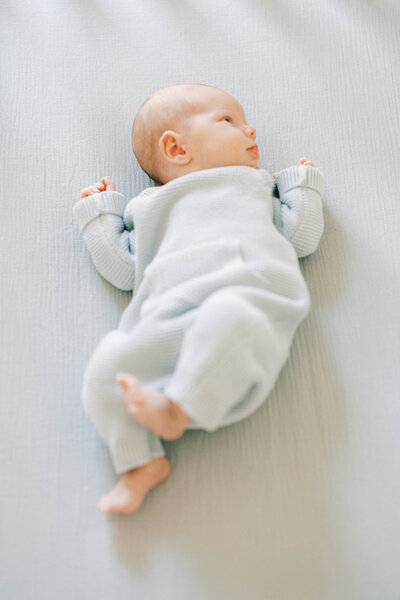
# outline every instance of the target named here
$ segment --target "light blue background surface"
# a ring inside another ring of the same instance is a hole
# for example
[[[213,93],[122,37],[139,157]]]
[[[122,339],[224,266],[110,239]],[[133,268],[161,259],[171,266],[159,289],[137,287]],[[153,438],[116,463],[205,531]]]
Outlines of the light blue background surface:
[[[395,1],[177,1],[145,0],[34,2],[5,0],[0,8],[1,68],[1,421],[0,595],[4,600],[139,599],[148,600],[370,600],[399,598],[400,523],[399,374],[399,213],[399,48],[400,8]],[[228,91],[243,104],[249,122],[256,127],[262,167],[273,173],[309,157],[324,173],[325,233],[318,252],[300,261],[312,298],[312,312],[296,333],[291,355],[268,402],[247,420],[213,433],[189,431],[177,441],[164,443],[172,466],[170,478],[150,494],[136,515],[106,517],[96,509],[97,500],[116,482],[106,448],[83,411],[80,395],[83,368],[99,339],[116,324],[130,297],[107,284],[96,272],[71,214],[80,190],[109,174],[128,199],[151,183],[135,162],[130,146],[131,121],[140,105],[155,89],[182,82],[208,83]]]

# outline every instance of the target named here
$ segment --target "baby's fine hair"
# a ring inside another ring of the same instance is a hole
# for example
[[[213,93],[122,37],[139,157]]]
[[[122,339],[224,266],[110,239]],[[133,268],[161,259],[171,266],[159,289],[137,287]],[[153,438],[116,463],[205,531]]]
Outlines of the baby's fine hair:
[[[206,84],[192,83],[188,84],[177,84],[159,89],[145,100],[137,112],[133,122],[132,131],[132,150],[140,166],[147,175],[158,184],[165,184],[164,165],[163,158],[158,143],[163,132],[169,129],[175,129],[182,125],[187,117],[191,116],[197,105],[197,96],[196,91],[201,87],[210,87],[220,89]]]

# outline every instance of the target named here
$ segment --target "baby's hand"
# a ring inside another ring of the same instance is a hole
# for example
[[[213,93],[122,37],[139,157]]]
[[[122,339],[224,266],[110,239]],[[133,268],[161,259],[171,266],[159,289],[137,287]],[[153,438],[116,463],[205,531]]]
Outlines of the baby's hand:
[[[100,192],[107,191],[116,191],[116,187],[114,182],[112,181],[110,177],[106,176],[101,179],[101,182],[99,182],[94,185],[88,187],[81,190],[80,197],[83,198]]]
[[[301,158],[300,161],[301,164],[307,165],[315,167],[314,163],[305,158]],[[273,177],[276,178],[279,174],[279,172],[275,173],[274,172]]]

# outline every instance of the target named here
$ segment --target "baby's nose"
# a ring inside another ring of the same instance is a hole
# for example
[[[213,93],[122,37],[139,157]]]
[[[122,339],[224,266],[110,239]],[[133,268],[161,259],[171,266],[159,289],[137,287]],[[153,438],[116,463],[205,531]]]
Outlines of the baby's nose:
[[[256,131],[254,127],[252,127],[248,126],[246,131],[247,135],[248,135],[252,138],[255,139],[256,135]]]

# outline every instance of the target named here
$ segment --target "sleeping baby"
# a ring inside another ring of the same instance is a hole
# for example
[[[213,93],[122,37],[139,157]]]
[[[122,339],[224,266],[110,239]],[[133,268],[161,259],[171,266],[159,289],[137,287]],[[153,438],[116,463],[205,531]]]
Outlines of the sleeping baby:
[[[223,90],[203,84],[179,84],[158,90],[140,106],[132,128],[132,149],[140,166],[155,183],[127,202],[109,176],[83,190],[73,212],[97,271],[116,288],[134,293],[117,327],[100,340],[86,367],[83,382],[83,402],[86,411],[109,450],[114,470],[122,476],[114,488],[99,500],[98,507],[102,512],[131,513],[139,509],[148,492],[167,478],[171,469],[161,440],[176,440],[188,429],[202,429],[209,432],[244,419],[259,408],[269,395],[288,356],[296,329],[310,311],[310,295],[297,260],[316,251],[324,228],[321,198],[322,174],[312,162],[302,157],[299,164],[272,175],[260,167],[255,128],[248,125],[241,103]]]

